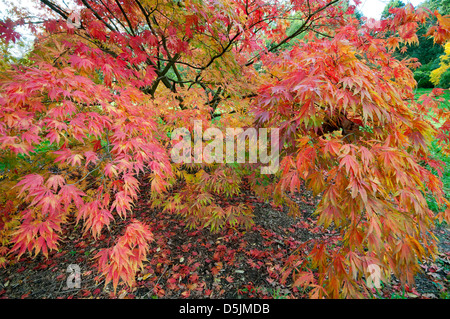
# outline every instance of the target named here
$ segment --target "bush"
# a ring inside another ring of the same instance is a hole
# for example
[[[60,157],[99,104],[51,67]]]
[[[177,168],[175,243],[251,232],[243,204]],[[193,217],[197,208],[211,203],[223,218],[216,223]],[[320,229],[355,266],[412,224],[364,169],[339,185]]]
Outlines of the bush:
[[[447,69],[442,75],[440,79],[438,87],[446,89],[450,88],[450,69]]]
[[[436,59],[422,66],[416,70],[414,72],[414,78],[417,82],[418,89],[419,88],[433,88],[435,87],[433,83],[431,82],[430,77],[432,71],[440,67],[440,62],[439,58]]]
[[[423,70],[419,69],[414,72],[414,78],[417,82],[418,89],[419,88],[434,88],[434,86],[432,82],[430,80],[430,75],[431,71],[429,70]]]

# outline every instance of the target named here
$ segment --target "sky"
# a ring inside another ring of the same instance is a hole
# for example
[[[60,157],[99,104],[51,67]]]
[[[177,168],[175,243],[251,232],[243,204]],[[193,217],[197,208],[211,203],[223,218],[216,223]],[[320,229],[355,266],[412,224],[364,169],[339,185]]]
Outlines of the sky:
[[[361,0],[361,4],[359,7],[360,9],[366,17],[378,19],[381,17],[381,13],[386,5],[390,0]],[[23,6],[29,7],[32,1],[28,0],[16,0],[16,4],[17,3]],[[415,6],[425,1],[423,0],[403,0],[406,3],[410,2]],[[2,8],[0,8],[0,16],[3,16]]]
[[[382,12],[384,8],[389,1],[390,0],[361,0],[361,4],[359,8],[365,16],[369,18],[380,19],[381,15]],[[410,3],[415,7],[419,4],[425,1],[423,0],[413,0],[407,1],[403,0],[404,3]]]

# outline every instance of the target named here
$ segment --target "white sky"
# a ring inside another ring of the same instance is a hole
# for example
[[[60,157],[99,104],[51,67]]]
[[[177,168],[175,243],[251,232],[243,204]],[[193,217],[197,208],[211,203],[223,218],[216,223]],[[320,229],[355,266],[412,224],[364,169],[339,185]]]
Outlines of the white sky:
[[[366,17],[371,18],[380,19],[382,11],[388,2],[389,4],[389,0],[362,0],[360,5],[359,8]],[[415,7],[419,4],[425,1],[421,0],[403,0],[404,3],[410,3]]]
[[[390,0],[361,0],[361,4],[359,8],[363,13],[366,17],[378,19],[381,17],[381,13],[386,5]],[[25,0],[15,0],[14,2],[21,6],[30,7],[30,3],[32,3],[35,1]],[[416,6],[425,0],[401,0],[405,3],[411,3]],[[3,15],[2,9],[6,9],[7,8],[0,8],[0,16],[4,16]]]

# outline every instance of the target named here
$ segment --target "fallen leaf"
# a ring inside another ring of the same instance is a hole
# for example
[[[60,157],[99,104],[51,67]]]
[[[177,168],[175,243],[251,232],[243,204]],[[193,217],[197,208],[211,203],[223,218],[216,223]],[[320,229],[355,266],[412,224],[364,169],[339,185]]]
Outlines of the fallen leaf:
[[[188,298],[190,295],[190,291],[188,290],[183,292],[182,291],[181,296],[184,298]]]
[[[119,295],[118,298],[120,299],[124,299],[127,294],[127,291],[123,290]]]
[[[145,274],[142,278],[142,280],[145,280],[152,276],[152,274],[150,273]]]

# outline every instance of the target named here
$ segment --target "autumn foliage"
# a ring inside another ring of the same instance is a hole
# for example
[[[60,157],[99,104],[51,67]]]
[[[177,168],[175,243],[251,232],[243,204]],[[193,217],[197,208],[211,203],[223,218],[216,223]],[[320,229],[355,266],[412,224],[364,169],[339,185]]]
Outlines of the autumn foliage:
[[[450,209],[440,179],[432,171],[442,171],[442,164],[431,157],[429,147],[434,138],[448,151],[450,114],[439,107],[440,89],[417,100],[413,96],[416,85],[411,70],[418,66],[414,60],[395,60],[393,52],[417,41],[416,29],[430,16],[437,15],[437,23],[427,33],[440,45],[450,39],[450,24],[447,18],[423,9],[414,10],[412,6],[392,10],[392,15],[386,20],[361,23],[353,17],[354,7],[337,0],[304,1],[224,0],[217,1],[77,0],[73,11],[59,5],[57,1],[40,0],[42,24],[29,23],[26,12],[20,12],[15,20],[0,21],[0,33],[5,43],[20,39],[13,26],[28,25],[37,34],[34,47],[27,60],[20,63],[2,63],[0,77],[0,159],[5,165],[6,178],[0,181],[0,264],[6,265],[26,253],[48,255],[50,251],[57,250],[61,226],[72,219],[83,228],[85,233],[97,239],[119,218],[130,221],[112,247],[99,251],[96,257],[99,272],[116,288],[120,281],[132,286],[136,272],[148,258],[148,246],[154,236],[146,225],[133,217],[133,205],[138,198],[141,183],[151,183],[152,208],[183,217],[189,227],[206,227],[214,231],[229,227],[244,229],[252,224],[252,208],[242,203],[223,205],[218,196],[232,197],[240,194],[242,182],[248,183],[256,195],[288,206],[294,216],[301,214],[289,195],[304,184],[322,197],[316,211],[319,225],[336,228],[340,235],[339,243],[323,240],[303,257],[290,259],[296,286],[311,287],[311,297],[363,297],[369,264],[379,265],[387,282],[391,272],[404,283],[412,281],[420,261],[436,254],[436,239],[431,232],[436,219],[450,221]],[[280,129],[280,170],[270,177],[260,173],[260,164],[175,164],[170,161],[171,131],[182,126],[193,131],[193,120],[201,120],[205,127],[259,127]],[[442,211],[436,216],[427,206],[425,195],[433,194]],[[79,13],[81,25],[77,28],[66,22],[73,18],[74,11]]]

